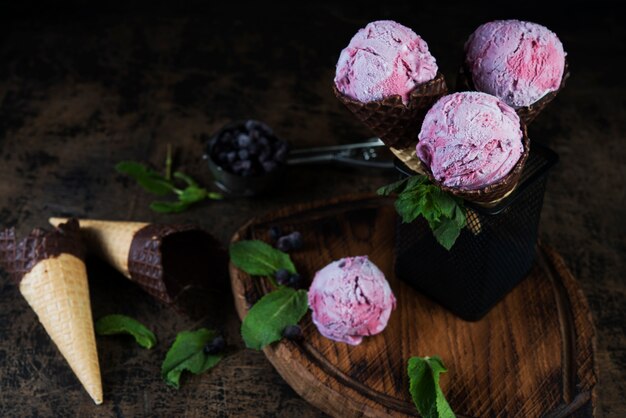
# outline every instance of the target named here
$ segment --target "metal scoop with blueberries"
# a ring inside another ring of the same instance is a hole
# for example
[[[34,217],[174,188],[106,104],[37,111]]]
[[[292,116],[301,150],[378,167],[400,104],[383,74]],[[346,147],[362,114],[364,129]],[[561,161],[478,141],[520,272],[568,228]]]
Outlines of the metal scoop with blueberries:
[[[290,165],[321,163],[336,163],[349,166],[386,169],[393,169],[393,161],[380,139],[374,138],[361,143],[304,149],[290,151],[288,142],[277,137],[267,124],[254,120],[247,120],[227,124],[209,139],[204,156],[219,188],[233,195],[246,196],[258,195],[272,188],[277,182],[282,172]]]

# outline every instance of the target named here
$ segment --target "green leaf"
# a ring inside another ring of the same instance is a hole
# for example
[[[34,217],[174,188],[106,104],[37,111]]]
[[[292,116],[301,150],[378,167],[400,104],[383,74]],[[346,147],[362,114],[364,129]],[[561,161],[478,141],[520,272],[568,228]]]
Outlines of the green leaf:
[[[173,175],[175,179],[176,178],[185,182],[188,186],[192,186],[196,187],[199,185],[191,177],[181,172],[176,171]]]
[[[229,251],[231,262],[240,269],[251,275],[262,276],[269,276],[274,274],[277,270],[282,268],[287,270],[292,273],[296,273],[295,267],[288,254],[274,248],[262,241],[256,240],[250,240],[246,241],[239,241],[231,244]]]
[[[214,200],[221,200],[225,197],[220,193],[214,192],[210,192],[207,194],[207,198]]]
[[[174,186],[157,172],[140,163],[129,161],[122,161],[115,166],[116,170],[120,173],[128,175],[137,181],[139,185],[149,192],[158,195],[164,195],[173,191],[174,190]]]
[[[167,353],[161,369],[161,374],[166,383],[178,389],[180,385],[180,377],[182,372],[186,370],[195,374],[199,374],[213,367],[220,361],[223,356],[222,354],[205,354],[204,347],[208,344],[218,335],[215,331],[202,328],[196,331],[185,331],[178,334],[175,341],[170,348]]]
[[[393,183],[386,186],[380,187],[377,191],[377,195],[387,196],[394,193],[401,192],[405,187],[408,182],[408,178],[406,178],[399,181]]]
[[[426,220],[438,243],[450,251],[466,222],[463,201],[433,185],[426,176],[418,175],[412,177],[379,189],[379,193],[386,194],[399,191],[395,203],[395,208],[405,224],[415,221],[420,215]]]
[[[207,191],[205,189],[195,186],[189,186],[183,190],[183,192],[179,196],[179,200],[188,204],[195,203],[201,201],[205,199],[207,195]]]
[[[144,325],[132,318],[124,315],[116,314],[101,317],[95,324],[95,330],[98,335],[106,335],[127,334],[132,335],[138,344],[144,348],[151,349],[156,343],[156,335],[147,328]]]
[[[186,202],[180,201],[171,202],[165,201],[155,201],[150,204],[150,208],[156,212],[163,213],[179,213],[187,209],[190,204]]]
[[[434,356],[432,357],[410,357],[407,370],[410,381],[409,390],[414,403],[420,415],[424,418],[454,418],[455,416],[442,391],[439,385],[440,374],[448,371],[439,357]]]
[[[297,290],[287,287],[281,287],[265,295],[251,308],[242,323],[241,330],[242,336],[247,347],[252,349],[259,350],[268,345],[281,339],[284,328],[290,325],[296,325],[306,313],[308,309],[307,291],[303,290]]]

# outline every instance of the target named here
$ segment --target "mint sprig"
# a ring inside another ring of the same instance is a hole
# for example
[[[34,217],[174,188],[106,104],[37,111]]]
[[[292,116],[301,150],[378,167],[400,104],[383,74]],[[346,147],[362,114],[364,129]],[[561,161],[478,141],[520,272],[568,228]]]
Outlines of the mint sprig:
[[[195,331],[185,331],[178,334],[174,342],[167,353],[161,369],[161,375],[168,385],[172,386],[178,389],[180,386],[180,378],[183,371],[188,371],[194,374],[200,374],[214,367],[223,357],[222,353],[210,354],[205,353],[205,347],[215,339],[218,335],[216,331],[202,328]]]
[[[240,269],[249,274],[255,276],[271,276],[278,270],[282,268],[287,270],[291,273],[296,273],[295,267],[288,254],[279,250],[260,240],[246,240],[236,242],[230,245],[229,251],[231,262]]]
[[[159,196],[163,196],[171,193],[175,194],[178,200],[174,201],[155,201],[150,204],[150,208],[156,212],[165,213],[177,213],[182,212],[189,208],[192,204],[208,199],[213,200],[218,200],[224,197],[219,193],[211,192],[199,186],[192,178],[185,174],[177,171],[172,174],[172,165],[171,148],[168,144],[168,151],[165,163],[165,176],[141,163],[133,161],[123,161],[114,166],[119,173],[125,174],[136,180],[138,184],[148,192]],[[184,187],[177,187],[175,182],[184,183]]]
[[[462,199],[453,196],[443,191],[438,187],[430,182],[426,176],[416,175],[380,188],[377,193],[385,196],[396,193],[395,207],[403,222],[408,224],[421,216],[427,221],[437,242],[449,251],[452,247],[466,223],[466,215]]]
[[[105,335],[128,334],[134,337],[134,338],[139,345],[150,350],[157,342],[155,334],[142,324],[133,318],[124,315],[116,314],[107,315],[99,319],[95,324],[95,332],[99,335]]]
[[[281,339],[284,329],[290,325],[297,325],[308,310],[308,302],[307,291],[303,290],[296,290],[292,288],[282,286],[277,289],[265,295],[253,305],[242,322],[241,331],[242,336],[247,347],[252,349],[259,350],[272,343]]]
[[[437,356],[430,357],[410,357],[407,369],[410,385],[409,390],[414,403],[420,415],[425,418],[456,418],[439,385],[440,374],[447,372],[442,360]]]
[[[306,290],[298,290],[282,285],[278,285],[273,277],[279,269],[285,269],[291,273],[296,273],[295,267],[289,255],[259,240],[237,241],[229,247],[230,260],[236,267],[253,276],[263,276],[268,278],[276,289],[266,294],[253,305],[242,322],[241,333],[247,347],[252,349],[259,350],[272,343],[280,340],[283,336],[283,332],[287,326],[296,325],[308,311],[308,298]]]

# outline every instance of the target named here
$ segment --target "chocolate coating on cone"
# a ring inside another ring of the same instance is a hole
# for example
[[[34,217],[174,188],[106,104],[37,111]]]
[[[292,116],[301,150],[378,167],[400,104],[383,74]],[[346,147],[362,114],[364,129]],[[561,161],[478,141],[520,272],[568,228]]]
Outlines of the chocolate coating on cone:
[[[438,73],[434,79],[416,86],[409,95],[409,100],[407,106],[403,103],[400,95],[389,96],[381,100],[364,103],[343,94],[333,85],[333,90],[336,96],[356,117],[376,134],[388,147],[403,148],[416,141],[422,123],[427,110],[441,97],[447,93],[447,87],[443,74]]]
[[[559,88],[556,90],[548,93],[534,103],[529,106],[522,107],[515,109],[516,112],[524,124],[528,126],[543,110],[556,96],[565,86],[566,81],[570,74],[567,59],[565,63],[563,75]],[[466,65],[462,65],[457,76],[456,91],[477,91],[473,83],[471,72]]]
[[[223,258],[224,253],[217,240],[207,232],[193,225],[171,225],[149,224],[135,233],[132,240],[128,256],[128,268],[131,280],[143,287],[145,291],[166,304],[172,304],[185,286],[193,281],[208,279],[213,261],[217,263]],[[218,270],[217,266],[212,267]]]
[[[34,229],[29,235],[20,240],[16,237],[15,228],[10,228],[0,232],[0,265],[7,271],[14,282],[19,283],[22,279],[39,261],[58,256],[63,253],[71,254],[84,261],[84,249],[77,220],[73,218],[51,230],[47,230],[39,228]]]

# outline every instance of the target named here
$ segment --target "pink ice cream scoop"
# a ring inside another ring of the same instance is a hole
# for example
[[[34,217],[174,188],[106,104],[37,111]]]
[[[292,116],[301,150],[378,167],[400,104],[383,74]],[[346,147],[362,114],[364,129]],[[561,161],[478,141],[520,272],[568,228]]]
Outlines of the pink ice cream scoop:
[[[316,273],[308,293],[309,305],[312,311],[312,318],[320,333],[329,339],[354,345],[360,344],[363,336],[370,336],[381,332],[386,326],[392,310],[395,308],[396,300],[384,275],[366,256],[346,257],[332,262]]]
[[[346,48],[342,50],[336,67],[335,84],[340,92],[363,103],[379,100],[392,95],[400,95],[404,103],[408,103],[409,94],[417,85],[431,80],[436,76],[438,68],[435,59],[430,53],[426,42],[412,30],[396,22],[388,20],[371,22],[367,26],[356,33]]]
[[[501,20],[483,24],[473,33],[465,44],[466,64],[471,73],[475,89],[497,96],[514,108],[529,106],[547,94],[558,89],[563,76],[565,63],[565,54],[562,44],[556,35],[545,27],[534,23],[515,20]]]
[[[514,109],[496,97],[480,92],[461,92],[442,97],[427,113],[423,122],[416,151],[419,158],[431,171],[436,180],[446,186],[467,190],[479,189],[496,182],[506,176],[513,168],[523,153],[522,132],[520,126],[520,120]]]

